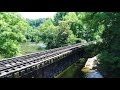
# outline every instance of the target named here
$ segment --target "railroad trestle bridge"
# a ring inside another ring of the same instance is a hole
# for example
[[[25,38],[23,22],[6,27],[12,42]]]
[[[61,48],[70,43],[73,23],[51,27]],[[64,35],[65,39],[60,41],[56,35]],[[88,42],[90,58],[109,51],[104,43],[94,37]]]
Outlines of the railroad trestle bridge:
[[[0,61],[0,78],[53,78],[71,65],[77,61],[81,58],[83,58],[85,53],[84,48],[84,46],[88,45],[88,43],[77,43],[79,44],[71,45],[67,46],[53,49],[47,50],[40,52],[30,54],[22,56],[10,58]]]

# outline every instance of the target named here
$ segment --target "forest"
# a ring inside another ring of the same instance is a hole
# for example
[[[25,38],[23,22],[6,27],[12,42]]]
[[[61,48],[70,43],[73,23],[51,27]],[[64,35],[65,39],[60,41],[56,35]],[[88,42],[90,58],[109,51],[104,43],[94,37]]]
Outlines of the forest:
[[[20,45],[26,42],[33,42],[37,43],[42,42],[46,45],[46,49],[51,49],[68,45],[70,45],[78,43],[94,41],[100,42],[98,57],[100,61],[100,65],[103,69],[106,72],[112,75],[111,77],[116,77],[120,76],[120,71],[119,73],[120,67],[120,12],[58,12],[55,14],[53,19],[51,18],[28,19],[27,19],[23,17],[17,12],[0,12],[0,57],[3,58],[10,58],[15,56],[19,56],[21,53],[21,49]]]

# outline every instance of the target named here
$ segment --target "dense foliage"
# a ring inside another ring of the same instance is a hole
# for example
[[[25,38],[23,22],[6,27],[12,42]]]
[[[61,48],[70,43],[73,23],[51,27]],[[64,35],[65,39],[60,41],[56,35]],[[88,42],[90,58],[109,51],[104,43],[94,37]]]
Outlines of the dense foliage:
[[[27,19],[29,18],[26,19],[30,26],[34,27],[34,28],[39,26],[44,22],[45,18],[33,19]]]
[[[53,19],[49,18],[46,19],[42,18],[33,20],[29,19],[24,19],[17,13],[12,13],[8,12],[10,13],[3,13],[4,15],[5,16],[0,19],[1,20],[7,23],[10,27],[9,28],[12,30],[12,34],[14,29],[19,31],[21,35],[17,34],[19,38],[21,36],[26,37],[27,40],[33,42],[37,42],[42,41],[46,44],[47,48],[46,46],[47,49],[59,47],[71,44],[73,44],[81,42],[96,40],[100,40],[101,39],[100,36],[104,30],[104,25],[101,24],[97,21],[99,20],[98,17],[102,18],[101,13],[97,12],[57,12]],[[4,30],[7,32],[8,32],[7,29],[8,27],[6,27],[3,24],[5,23],[1,22],[2,24],[1,28],[4,26]],[[18,39],[15,37],[17,45],[15,46],[13,45],[15,49],[15,47],[19,47],[18,42],[20,42],[20,40],[16,40]],[[17,48],[16,50],[14,49],[17,52],[12,54],[14,55],[9,55],[11,56],[16,55],[19,50]],[[6,46],[4,45],[0,44],[2,45],[0,46]],[[12,18],[11,15],[11,14],[13,14]],[[7,37],[9,38],[11,35]],[[13,42],[11,41],[9,40],[9,42]],[[14,27],[16,26],[19,28]],[[21,28],[19,27],[18,26],[21,26]],[[6,55],[8,56],[7,52]],[[2,13],[0,14],[1,16],[2,14]],[[2,36],[1,36],[2,38],[4,37]],[[3,52],[0,53],[3,54]],[[2,48],[1,50],[3,51]],[[3,43],[2,41],[1,43]],[[12,52],[14,52],[13,50]],[[16,20],[18,21],[15,21]],[[15,44],[15,41],[14,42]]]
[[[120,29],[120,13],[118,12],[57,12],[53,19],[49,18],[41,18],[33,20],[29,19],[25,19],[20,15],[18,13],[12,12],[0,12],[0,54],[4,57],[11,57],[17,55],[20,51],[20,44],[25,41],[35,42],[37,43],[41,41],[45,43],[46,45],[46,49],[55,48],[71,44],[75,44],[76,43],[94,41],[94,40],[102,42],[99,47],[99,51],[100,53],[98,54],[100,61],[100,66],[104,68],[104,71],[111,74],[111,77],[116,77],[120,75],[119,71],[120,69],[120,33],[119,35]]]
[[[103,46],[103,48],[100,54],[99,55],[100,60],[101,64],[100,65],[110,78],[111,77],[119,77],[120,75],[120,71],[119,73],[120,67],[120,33],[119,35],[120,31],[120,14],[119,12],[117,13],[110,12],[105,14],[108,16],[108,21],[106,30],[104,31],[102,36],[103,40],[102,48]]]
[[[8,12],[0,12],[0,54],[4,56],[5,57],[9,57],[14,56],[18,53],[19,53],[20,50],[19,49],[20,42],[21,42],[25,41],[25,37],[24,34],[28,28],[29,25],[26,23],[25,19],[21,17],[18,13]]]

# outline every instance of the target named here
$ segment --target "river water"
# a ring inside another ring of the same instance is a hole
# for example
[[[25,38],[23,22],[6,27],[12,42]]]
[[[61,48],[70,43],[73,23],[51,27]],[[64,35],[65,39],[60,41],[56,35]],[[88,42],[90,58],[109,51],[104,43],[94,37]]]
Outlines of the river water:
[[[82,77],[87,78],[103,78],[103,75],[96,69],[98,68],[97,65],[99,63],[96,56],[92,58],[90,58],[88,59],[85,65],[82,70],[82,71],[84,74],[84,76]]]
[[[83,78],[103,78],[103,77],[100,72],[95,70],[91,70],[90,72],[84,74]]]
[[[42,42],[38,43],[30,43],[29,46],[37,46],[46,47],[46,45]]]
[[[102,74],[97,70],[97,65],[98,61],[96,55],[95,57],[89,58],[88,59],[86,63],[85,64],[85,65],[82,70],[81,70],[83,74],[83,78],[103,78]]]
[[[103,76],[97,69],[96,65],[94,64],[92,68],[85,67],[86,64],[84,63],[81,64],[81,62],[77,62],[79,63],[76,63],[72,65],[66,70],[60,74],[57,78],[103,78]]]

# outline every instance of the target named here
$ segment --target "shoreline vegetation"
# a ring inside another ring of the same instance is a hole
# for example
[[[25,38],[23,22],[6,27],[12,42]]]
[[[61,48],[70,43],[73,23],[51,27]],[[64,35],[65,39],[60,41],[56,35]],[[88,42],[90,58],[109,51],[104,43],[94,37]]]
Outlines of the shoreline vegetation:
[[[73,45],[73,44],[86,42],[95,41],[97,42],[95,47],[89,46],[87,52],[88,54],[92,54],[97,53],[100,64],[99,65],[99,69],[100,69],[104,72],[105,72],[108,77],[109,78],[120,77],[120,26],[120,12],[57,12],[54,16],[53,18],[48,18],[28,19],[23,17],[20,13],[16,12],[0,12],[0,58],[9,58],[14,57],[20,55],[25,55],[26,53],[30,53],[39,51],[46,49],[52,49],[65,46],[68,45]],[[38,43],[42,42],[45,43],[46,48],[41,48],[41,47],[34,44],[30,46],[24,43],[27,42],[33,43],[32,42]]]

